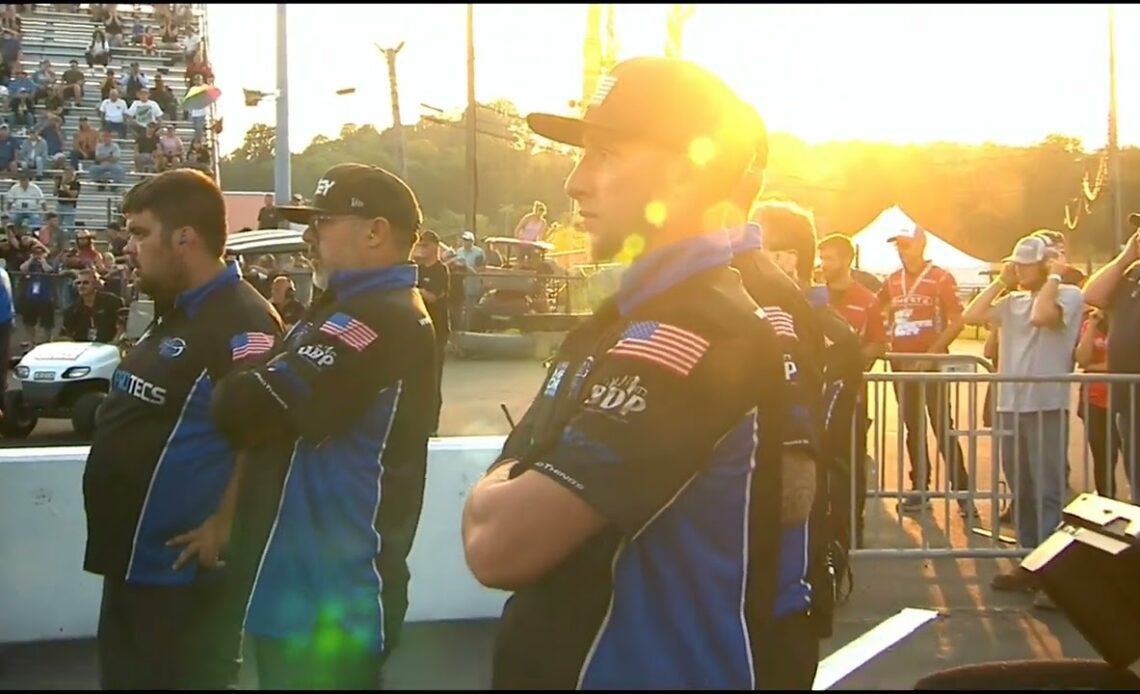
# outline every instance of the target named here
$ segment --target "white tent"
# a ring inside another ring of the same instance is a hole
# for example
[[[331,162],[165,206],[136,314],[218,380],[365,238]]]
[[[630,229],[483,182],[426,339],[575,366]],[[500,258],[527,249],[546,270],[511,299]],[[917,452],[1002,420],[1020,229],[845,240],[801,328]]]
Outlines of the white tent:
[[[881,276],[887,275],[899,269],[901,265],[896,249],[888,240],[903,230],[914,228],[916,223],[896,205],[883,211],[878,217],[851,238],[857,249],[857,265],[859,269]],[[987,273],[991,266],[990,262],[973,257],[926,230],[927,243],[926,257],[937,265],[951,272],[960,287],[974,288],[987,286],[991,280]]]

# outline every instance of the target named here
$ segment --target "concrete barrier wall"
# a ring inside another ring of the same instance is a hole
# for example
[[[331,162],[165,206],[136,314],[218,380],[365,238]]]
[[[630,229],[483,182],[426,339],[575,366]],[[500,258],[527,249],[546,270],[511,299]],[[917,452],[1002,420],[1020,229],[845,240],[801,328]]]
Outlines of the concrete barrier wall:
[[[0,449],[0,643],[94,637],[96,630],[102,579],[82,571],[86,532],[81,481],[88,447]],[[501,449],[502,436],[435,439],[431,440],[424,508],[410,560],[411,577],[408,621],[497,618],[507,594],[479,586],[464,563],[460,532],[460,517],[466,493]]]

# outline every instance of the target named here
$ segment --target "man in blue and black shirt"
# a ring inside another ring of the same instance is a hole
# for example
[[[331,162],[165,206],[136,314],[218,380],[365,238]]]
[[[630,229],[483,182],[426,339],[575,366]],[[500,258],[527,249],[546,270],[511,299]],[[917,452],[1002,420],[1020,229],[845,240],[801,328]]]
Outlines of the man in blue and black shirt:
[[[265,365],[231,374],[218,387],[211,407],[216,425],[251,448],[249,473],[260,481],[243,483],[230,555],[243,578],[254,574],[245,627],[254,638],[260,686],[265,689],[374,689],[380,684],[382,664],[397,645],[408,603],[408,556],[417,527],[424,493],[428,435],[434,428],[436,408],[435,334],[409,258],[422,223],[422,214],[411,188],[389,171],[359,163],[334,166],[318,182],[311,207],[278,207],[288,221],[308,225],[306,237],[329,276],[327,290],[315,301]]]
[[[158,175],[130,189],[122,202],[130,239],[126,250],[138,267],[140,289],[155,300],[155,320],[113,373],[110,391],[101,406],[83,480],[88,535],[84,568],[105,578],[98,634],[102,686],[106,689],[217,689],[235,686],[240,658],[240,615],[227,617],[222,607],[227,582],[218,561],[236,492],[235,448],[209,420],[210,396],[222,377],[236,367],[261,359],[280,337],[280,321],[271,306],[222,259],[227,235],[224,197],[214,182],[199,171],[181,169]]]
[[[779,584],[781,543],[780,460],[788,434],[784,362],[773,324],[749,297],[732,267],[732,243],[717,214],[753,160],[759,116],[719,79],[691,62],[639,57],[620,64],[601,83],[582,120],[535,114],[527,122],[541,136],[583,148],[582,158],[566,183],[591,236],[594,257],[631,261],[618,291],[564,341],[534,402],[510,436],[501,455],[468,496],[462,527],[468,565],[482,584],[515,591],[505,608],[495,649],[493,689],[754,689],[763,684],[771,662],[758,637],[772,629]],[[799,512],[806,519],[811,497]]]

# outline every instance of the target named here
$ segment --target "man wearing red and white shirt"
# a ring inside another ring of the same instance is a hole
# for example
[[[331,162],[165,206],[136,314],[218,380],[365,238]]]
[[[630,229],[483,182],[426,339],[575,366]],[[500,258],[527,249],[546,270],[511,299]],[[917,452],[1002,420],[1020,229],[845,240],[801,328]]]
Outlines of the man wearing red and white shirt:
[[[944,354],[962,330],[963,307],[957,295],[957,284],[952,274],[925,259],[926,232],[917,226],[903,229],[887,241],[895,244],[903,267],[888,277],[878,296],[884,311],[890,352]],[[906,445],[911,464],[910,477],[915,492],[905,495],[900,505],[900,511],[920,511],[929,505],[923,494],[930,487],[930,465],[922,419],[924,398],[926,414],[950,474],[950,484],[955,491],[965,491],[970,488],[961,445],[950,433],[954,428],[949,404],[948,389],[944,384],[896,383],[896,395],[902,420],[906,430]],[[933,364],[920,360],[890,360],[893,371],[929,371]],[[959,499],[959,506],[963,516],[976,515],[973,505],[964,499]]]
[[[876,360],[885,355],[887,339],[881,305],[877,295],[853,276],[854,245],[846,235],[832,234],[819,241],[818,248],[823,277],[827,287],[829,304],[845,319],[859,339],[866,370],[870,370]],[[866,494],[866,468],[867,448],[866,433],[871,422],[868,416],[866,392],[859,392],[854,414],[856,426],[851,464],[855,472],[855,517],[857,546],[862,546],[863,516]],[[840,494],[835,496],[844,499],[850,498],[850,494]]]
[[[1086,436],[1093,459],[1095,487],[1099,495],[1113,498],[1115,491],[1115,473],[1121,448],[1121,436],[1115,421],[1109,415],[1109,391],[1107,382],[1086,383],[1081,390],[1081,403],[1077,413],[1084,421]],[[1107,342],[1108,320],[1106,315],[1101,309],[1091,308],[1081,326],[1079,339],[1075,351],[1075,358],[1085,373],[1103,373],[1107,371]]]

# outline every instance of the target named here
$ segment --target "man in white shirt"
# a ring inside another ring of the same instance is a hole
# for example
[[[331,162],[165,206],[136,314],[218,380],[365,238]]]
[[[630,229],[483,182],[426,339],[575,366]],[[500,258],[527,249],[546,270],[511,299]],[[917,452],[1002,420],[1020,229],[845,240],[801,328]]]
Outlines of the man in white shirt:
[[[154,102],[149,100],[149,90],[142,89],[137,92],[137,100],[127,109],[126,114],[131,120],[136,137],[146,133],[147,127],[153,123],[158,124],[163,115],[160,107]]]
[[[1081,289],[1062,281],[1068,266],[1065,256],[1036,234],[1020,239],[998,278],[969,304],[962,318],[969,326],[991,323],[1001,331],[998,373],[1011,378],[1040,377],[1060,378],[1072,373],[1083,304]],[[1013,485],[1018,542],[1023,548],[1034,548],[1050,536],[1060,523],[1065,494],[1071,390],[1069,384],[1058,380],[1053,382],[998,383],[996,401],[1001,459],[1004,475]],[[1039,592],[1035,604],[1043,608],[1051,605],[1030,573],[1020,569],[994,577],[992,587],[997,590],[1027,590]],[[1003,295],[1002,291],[1019,287]]]
[[[103,100],[98,109],[102,117],[104,127],[108,129],[119,137],[124,139],[127,135],[126,122],[128,107],[125,101],[120,98],[118,90],[112,89],[109,93],[108,98]]]
[[[17,178],[18,182],[11,187],[6,196],[9,210],[13,223],[29,230],[36,229],[41,226],[41,213],[46,211],[46,203],[43,191],[36,183],[30,181],[30,177],[26,171],[21,171]]]

